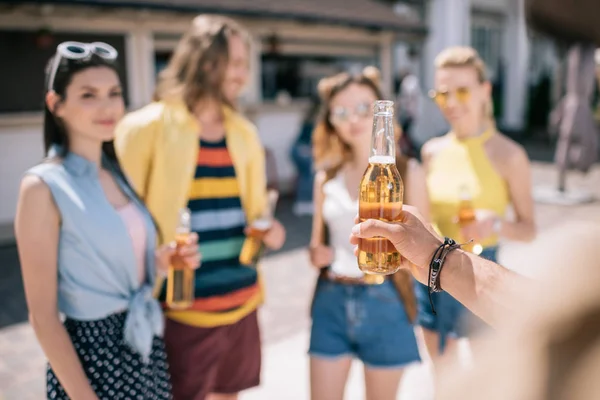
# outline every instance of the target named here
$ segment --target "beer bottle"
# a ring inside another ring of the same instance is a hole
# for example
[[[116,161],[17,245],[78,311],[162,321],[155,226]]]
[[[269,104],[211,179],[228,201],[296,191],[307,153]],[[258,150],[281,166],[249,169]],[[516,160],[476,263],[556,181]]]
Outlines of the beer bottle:
[[[370,219],[377,219],[389,222],[401,220],[404,187],[402,179],[396,165],[396,142],[394,132],[394,103],[390,101],[375,101],[374,106],[374,117],[369,164],[360,183],[359,200],[359,218],[361,222]],[[388,275],[397,272],[401,265],[402,257],[391,242],[381,236],[367,239],[360,239],[358,247],[358,266],[365,274]]]
[[[174,309],[184,309],[188,308],[192,305],[194,298],[194,284],[195,272],[185,264],[184,260],[176,252],[171,259],[167,282],[167,291],[166,302],[168,307]],[[177,251],[187,243],[191,230],[191,213],[189,209],[185,208],[179,212],[179,222],[176,231],[176,237]]]
[[[255,266],[264,250],[263,239],[266,234],[272,226],[276,205],[279,195],[276,190],[269,190],[268,195],[268,201],[267,208],[259,218],[252,222],[249,228],[247,237],[246,237],[240,253],[239,260],[240,264],[246,266]]]

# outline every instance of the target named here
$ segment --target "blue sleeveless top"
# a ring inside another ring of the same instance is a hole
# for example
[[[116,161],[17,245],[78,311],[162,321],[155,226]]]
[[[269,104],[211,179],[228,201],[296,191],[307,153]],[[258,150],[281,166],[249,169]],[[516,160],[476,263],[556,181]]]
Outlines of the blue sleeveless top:
[[[147,230],[146,281],[141,286],[138,279],[135,255],[132,242],[125,225],[118,213],[109,202],[100,184],[98,170],[95,164],[73,153],[68,153],[62,162],[45,162],[30,169],[27,173],[35,175],[42,179],[49,187],[60,214],[61,222],[58,249],[58,310],[74,320],[98,320],[117,312],[128,311],[124,329],[124,341],[147,361],[151,351],[153,336],[162,336],[163,318],[159,303],[153,298],[152,293],[156,273],[154,252],[156,244],[156,230],[146,207],[138,201],[119,176],[108,159],[103,158],[103,167],[110,171],[123,192],[137,205],[144,215]]]

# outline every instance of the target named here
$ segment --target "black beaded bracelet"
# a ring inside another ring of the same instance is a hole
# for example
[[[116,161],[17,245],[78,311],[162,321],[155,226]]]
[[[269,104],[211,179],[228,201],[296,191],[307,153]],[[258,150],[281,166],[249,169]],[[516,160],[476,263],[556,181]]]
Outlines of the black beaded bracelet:
[[[440,281],[440,275],[447,255],[451,252],[470,242],[459,244],[452,239],[446,237],[443,244],[439,246],[437,250],[435,251],[429,266],[428,288],[430,304],[434,315],[437,315],[433,302],[432,293],[443,292]]]

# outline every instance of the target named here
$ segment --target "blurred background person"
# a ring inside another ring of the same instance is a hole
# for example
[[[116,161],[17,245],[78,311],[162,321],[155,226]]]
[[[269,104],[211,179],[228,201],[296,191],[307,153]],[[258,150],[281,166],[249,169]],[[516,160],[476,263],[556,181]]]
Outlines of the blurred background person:
[[[412,157],[417,155],[417,149],[412,135],[413,127],[419,115],[421,97],[422,93],[418,77],[409,69],[402,71],[397,95],[396,114],[403,133],[400,139],[400,145],[403,152]]]
[[[451,126],[451,131],[442,137],[431,139],[422,147],[422,159],[425,170],[431,205],[431,220],[440,233],[461,242],[473,239],[475,243],[469,248],[489,260],[497,261],[499,238],[521,241],[531,241],[535,237],[534,208],[531,190],[530,164],[525,150],[519,145],[496,131],[492,110],[491,86],[486,76],[485,65],[475,50],[469,47],[451,47],[439,54],[435,62],[435,89],[430,93]],[[432,294],[437,316],[432,311],[427,287],[418,283],[416,289],[419,308],[418,324],[423,328],[423,336],[429,353],[434,362],[441,351],[452,351],[458,338],[468,337],[470,333],[466,321],[479,325],[460,303],[444,292]],[[505,219],[509,204],[514,208],[514,220]]]
[[[297,170],[296,195],[294,206],[294,213],[299,216],[306,215],[311,215],[313,212],[313,198],[314,170],[312,150],[312,138],[316,120],[320,109],[320,100],[318,95],[311,99],[311,104],[302,122],[299,134],[291,150],[291,157]]]
[[[167,67],[159,75],[155,102],[125,117],[117,130],[116,144],[119,156],[141,197],[146,200],[164,235],[169,239],[175,234],[178,212],[184,206],[192,211],[192,231],[198,233],[203,262],[195,277],[195,301],[188,310],[166,310],[165,340],[175,399],[236,399],[239,392],[260,384],[261,343],[257,312],[264,295],[257,268],[240,264],[239,257],[245,238],[245,228],[267,211],[265,155],[255,127],[235,109],[235,103],[248,79],[250,38],[246,30],[231,19],[222,16],[200,15],[194,19],[190,28],[180,41]],[[263,240],[267,248],[278,249],[284,244],[285,230],[279,222],[274,221]]]
[[[368,67],[358,75],[344,73],[320,80],[319,89],[324,108],[314,132],[314,155],[319,171],[315,179],[313,224],[310,248],[311,264],[320,270],[311,310],[312,324],[310,343],[310,365],[311,399],[316,400],[342,400],[353,357],[364,363],[366,398],[370,400],[396,400],[399,383],[406,366],[420,359],[412,323],[417,312],[411,277],[403,270],[389,278],[363,274],[358,268],[353,249],[348,240],[358,209],[359,184],[369,162],[373,124],[373,106],[375,101],[383,98],[380,86],[379,71],[373,67]],[[423,169],[416,160],[397,154],[397,164],[405,185],[405,202],[417,206],[426,215],[429,209]],[[400,129],[396,124],[396,137],[400,136]]]

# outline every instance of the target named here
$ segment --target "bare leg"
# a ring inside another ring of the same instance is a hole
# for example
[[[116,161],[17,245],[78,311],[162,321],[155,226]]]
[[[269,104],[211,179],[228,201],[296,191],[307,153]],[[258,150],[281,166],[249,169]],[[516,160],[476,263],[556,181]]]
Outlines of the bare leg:
[[[352,357],[343,357],[335,359],[326,359],[314,357],[310,357],[310,372],[311,394],[311,400],[343,400],[344,396],[345,388],[352,361]]]
[[[402,368],[371,368],[365,367],[365,378],[366,400],[395,400],[397,396],[399,385],[404,369]]]

